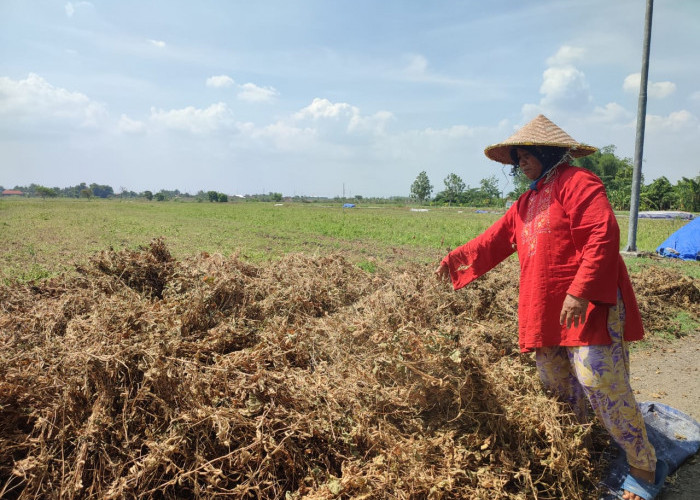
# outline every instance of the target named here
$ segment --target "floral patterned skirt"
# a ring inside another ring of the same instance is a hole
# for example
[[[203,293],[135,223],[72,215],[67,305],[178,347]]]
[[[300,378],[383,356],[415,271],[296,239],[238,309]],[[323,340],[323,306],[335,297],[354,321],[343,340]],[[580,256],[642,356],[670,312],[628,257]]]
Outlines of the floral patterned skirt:
[[[613,343],[609,345],[575,346],[558,346],[537,348],[535,356],[538,372],[545,389],[563,401],[568,402],[580,420],[585,422],[588,412],[587,401],[617,444],[626,452],[628,465],[649,471],[655,470],[656,460],[655,451],[648,439],[644,422],[629,381],[629,350],[623,336],[625,309],[619,290],[617,305],[609,309],[607,328]]]

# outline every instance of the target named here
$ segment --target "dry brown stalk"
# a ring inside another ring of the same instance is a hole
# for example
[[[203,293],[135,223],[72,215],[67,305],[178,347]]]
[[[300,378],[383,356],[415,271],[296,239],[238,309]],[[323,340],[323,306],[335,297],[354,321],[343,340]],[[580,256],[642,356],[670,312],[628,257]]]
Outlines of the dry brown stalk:
[[[145,249],[101,252],[75,273],[32,284],[17,283],[0,287],[0,496],[11,498],[256,498],[315,499],[346,498],[445,499],[468,498],[589,498],[601,468],[592,466],[606,442],[597,427],[578,424],[566,408],[542,394],[531,358],[518,354],[516,341],[517,293],[511,282],[516,263],[511,260],[458,294],[433,280],[431,266],[414,265],[382,269],[370,275],[341,256],[291,255],[271,265],[255,266],[236,257],[202,254],[176,262],[160,239]],[[679,282],[664,276],[664,297],[697,309],[697,281]],[[644,288],[651,275],[636,276],[641,307],[658,308],[660,298]]]

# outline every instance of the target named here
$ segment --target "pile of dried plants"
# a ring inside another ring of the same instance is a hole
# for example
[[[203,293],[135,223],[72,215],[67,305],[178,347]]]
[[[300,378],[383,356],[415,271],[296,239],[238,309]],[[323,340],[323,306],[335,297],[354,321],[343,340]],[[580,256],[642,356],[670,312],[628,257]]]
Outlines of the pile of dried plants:
[[[530,357],[517,354],[516,329],[517,288],[512,285],[517,263],[509,261],[458,294],[433,279],[432,268],[418,265],[368,273],[339,256],[293,255],[260,267],[236,258],[204,254],[180,261],[174,260],[161,239],[142,251],[103,251],[75,273],[40,282],[0,286],[0,498],[275,498],[296,499],[365,498],[589,498],[600,473],[596,453],[604,446],[602,434],[590,426],[576,424],[570,412],[541,393]]]

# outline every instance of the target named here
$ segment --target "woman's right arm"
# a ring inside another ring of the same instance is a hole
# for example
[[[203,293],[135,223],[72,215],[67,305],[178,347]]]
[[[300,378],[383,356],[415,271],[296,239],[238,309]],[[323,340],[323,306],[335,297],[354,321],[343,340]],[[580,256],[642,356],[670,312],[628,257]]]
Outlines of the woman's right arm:
[[[484,233],[452,251],[444,258],[435,273],[440,278],[449,276],[455,290],[461,288],[480,276],[484,274],[501,262],[516,250],[515,241],[515,216],[517,212],[517,202],[497,221],[488,229]]]

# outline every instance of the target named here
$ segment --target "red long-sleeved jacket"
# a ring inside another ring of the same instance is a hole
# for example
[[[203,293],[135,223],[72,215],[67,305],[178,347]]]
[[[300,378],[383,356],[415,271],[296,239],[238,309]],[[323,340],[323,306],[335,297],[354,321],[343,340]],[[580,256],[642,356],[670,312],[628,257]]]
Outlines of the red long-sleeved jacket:
[[[558,166],[552,176],[539,182],[537,191],[527,190],[505,214],[481,235],[449,253],[442,261],[448,266],[455,291],[488,271],[517,250],[521,268],[519,300],[519,343],[522,352],[545,346],[605,345],[611,342],[607,329],[607,315],[609,307],[617,303],[617,289],[621,291],[626,310],[624,340],[639,340],[644,336],[640,313],[625,264],[619,253],[619,228],[600,179],[588,170],[568,165]],[[560,312],[567,293],[590,301],[585,324],[568,328],[560,324]]]

